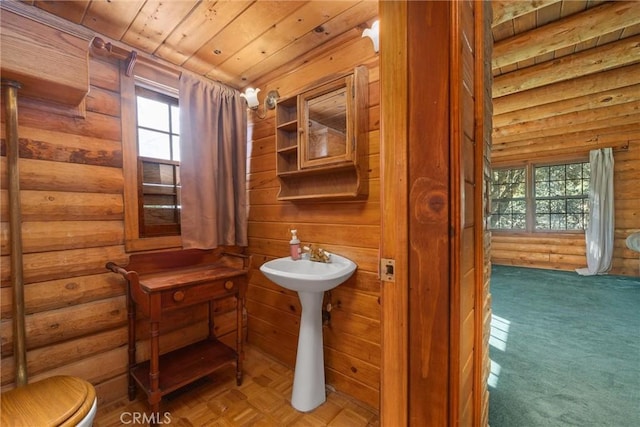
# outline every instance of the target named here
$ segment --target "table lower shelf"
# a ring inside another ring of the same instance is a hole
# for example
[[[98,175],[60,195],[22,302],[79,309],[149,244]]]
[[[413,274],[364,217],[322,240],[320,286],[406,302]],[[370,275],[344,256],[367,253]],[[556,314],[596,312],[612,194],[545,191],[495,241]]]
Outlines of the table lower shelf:
[[[221,342],[214,339],[207,339],[178,349],[160,356],[159,361],[159,392],[163,396],[198,379],[210,374],[228,365],[237,367],[237,353]],[[151,393],[149,376],[150,362],[146,360],[132,368],[131,374],[137,383],[148,395]]]

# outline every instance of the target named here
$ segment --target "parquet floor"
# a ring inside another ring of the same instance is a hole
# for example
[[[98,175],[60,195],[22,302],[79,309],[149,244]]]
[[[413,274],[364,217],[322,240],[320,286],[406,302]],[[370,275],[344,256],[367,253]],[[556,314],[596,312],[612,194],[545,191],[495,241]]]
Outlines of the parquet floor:
[[[163,398],[160,411],[163,417],[159,418],[160,425],[187,427],[199,427],[210,426],[214,427],[245,426],[250,427],[310,427],[323,426],[340,427],[379,426],[379,416],[375,410],[344,395],[334,392],[328,392],[327,401],[310,413],[300,413],[291,406],[290,401],[293,379],[293,371],[266,355],[247,345],[245,349],[244,376],[243,385],[236,386],[234,369],[224,370],[194,383]],[[94,427],[107,427],[129,425],[142,425],[142,415],[148,408],[144,394],[140,392],[136,400],[129,402],[126,397],[105,407],[99,407],[94,423]]]

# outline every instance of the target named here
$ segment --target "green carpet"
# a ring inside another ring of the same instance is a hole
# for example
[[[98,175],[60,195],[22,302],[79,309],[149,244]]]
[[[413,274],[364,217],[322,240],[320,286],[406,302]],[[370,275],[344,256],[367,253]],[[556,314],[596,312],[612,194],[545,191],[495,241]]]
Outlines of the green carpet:
[[[640,282],[638,278],[615,276],[580,276],[576,273],[501,266],[493,266],[491,280],[492,307],[493,313],[490,355],[492,362],[492,373],[489,380],[490,397],[489,420],[491,427],[582,426],[640,427]]]

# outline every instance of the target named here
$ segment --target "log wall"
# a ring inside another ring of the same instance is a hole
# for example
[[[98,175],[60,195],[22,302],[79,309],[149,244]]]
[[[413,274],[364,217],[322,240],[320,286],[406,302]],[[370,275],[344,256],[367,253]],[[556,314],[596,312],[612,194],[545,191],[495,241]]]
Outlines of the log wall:
[[[353,42],[339,44],[340,40],[304,58],[280,75],[253,84],[266,92],[277,88],[281,98],[289,97],[329,75],[345,73],[362,64],[369,67],[369,96],[368,167],[364,168],[369,189],[368,196],[365,200],[332,202],[278,202],[279,181],[276,175],[275,132],[274,114],[271,110],[264,121],[251,114],[252,125],[250,154],[248,159],[249,215],[249,251],[253,256],[253,271],[247,296],[248,326],[248,342],[293,368],[295,362],[300,314],[300,305],[297,295],[267,280],[258,269],[263,262],[289,254],[290,229],[296,229],[303,244],[314,243],[334,253],[346,256],[357,263],[358,269],[352,278],[325,295],[326,302],[332,302],[331,321],[323,328],[327,384],[376,408],[379,404],[380,358],[380,283],[378,279],[378,252],[380,235],[379,128],[379,75],[378,62],[369,39],[356,38]]]
[[[510,91],[504,88],[519,86],[522,72],[512,72],[496,78],[494,85],[494,125],[491,161],[493,166],[521,164],[526,161],[580,158],[588,159],[590,149],[614,147],[615,241],[611,274],[638,276],[640,269],[639,255],[626,247],[625,240],[629,234],[640,231],[640,188],[637,184],[640,174],[640,64],[622,64],[606,70],[583,67],[583,75],[573,76],[576,71],[569,67],[572,61],[583,63],[585,57],[590,58],[590,63],[597,64],[610,58],[616,49],[637,49],[640,37],[634,36],[610,44],[571,55],[560,60],[539,64],[527,71],[531,87],[524,91]],[[494,264],[512,265],[571,271],[586,266],[584,233],[518,233],[492,232],[491,259]],[[566,67],[569,78],[558,82],[544,76],[561,74]]]
[[[65,113],[62,108],[56,113],[46,110],[39,102],[18,97],[19,146],[26,319],[27,368],[30,382],[61,372],[82,377],[96,385],[101,402],[126,392],[126,313],[124,285],[116,275],[106,272],[104,265],[108,260],[126,264],[127,257],[124,250],[122,152],[120,140],[120,107],[117,65],[90,59],[90,77],[91,93],[86,100],[85,117]],[[0,184],[2,228],[0,239],[1,285],[0,289],[1,311],[0,336],[2,344],[1,381],[3,390],[13,387],[13,364],[10,265],[7,194],[5,123],[2,116],[2,148]],[[120,390],[103,385],[117,378],[122,386]]]
[[[18,107],[21,198],[26,318],[27,371],[30,382],[57,374],[75,375],[95,384],[99,406],[121,398],[127,394],[127,322],[124,279],[104,268],[108,260],[124,265],[129,261],[124,245],[123,154],[121,131],[121,91],[118,61],[89,57],[90,92],[85,101],[86,112],[79,114],[77,108],[49,104],[29,98],[19,98]],[[14,369],[12,327],[12,300],[8,214],[8,182],[4,115],[2,115],[2,139],[0,143],[0,295],[1,384],[3,391],[14,387]],[[192,310],[171,312],[161,326],[161,353],[208,336],[207,308],[203,305]],[[216,333],[227,344],[235,346],[235,305],[225,299],[215,303]],[[138,321],[137,360],[149,358],[148,326],[144,318]]]

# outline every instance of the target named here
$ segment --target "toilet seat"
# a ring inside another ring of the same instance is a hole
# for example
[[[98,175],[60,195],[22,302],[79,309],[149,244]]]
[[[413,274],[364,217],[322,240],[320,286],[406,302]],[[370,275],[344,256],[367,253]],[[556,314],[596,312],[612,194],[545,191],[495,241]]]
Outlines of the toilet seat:
[[[1,398],[0,423],[3,427],[16,426],[75,426],[82,423],[86,417],[89,421],[88,426],[95,415],[96,396],[94,387],[88,382],[80,378],[69,376],[53,376],[3,393]]]

